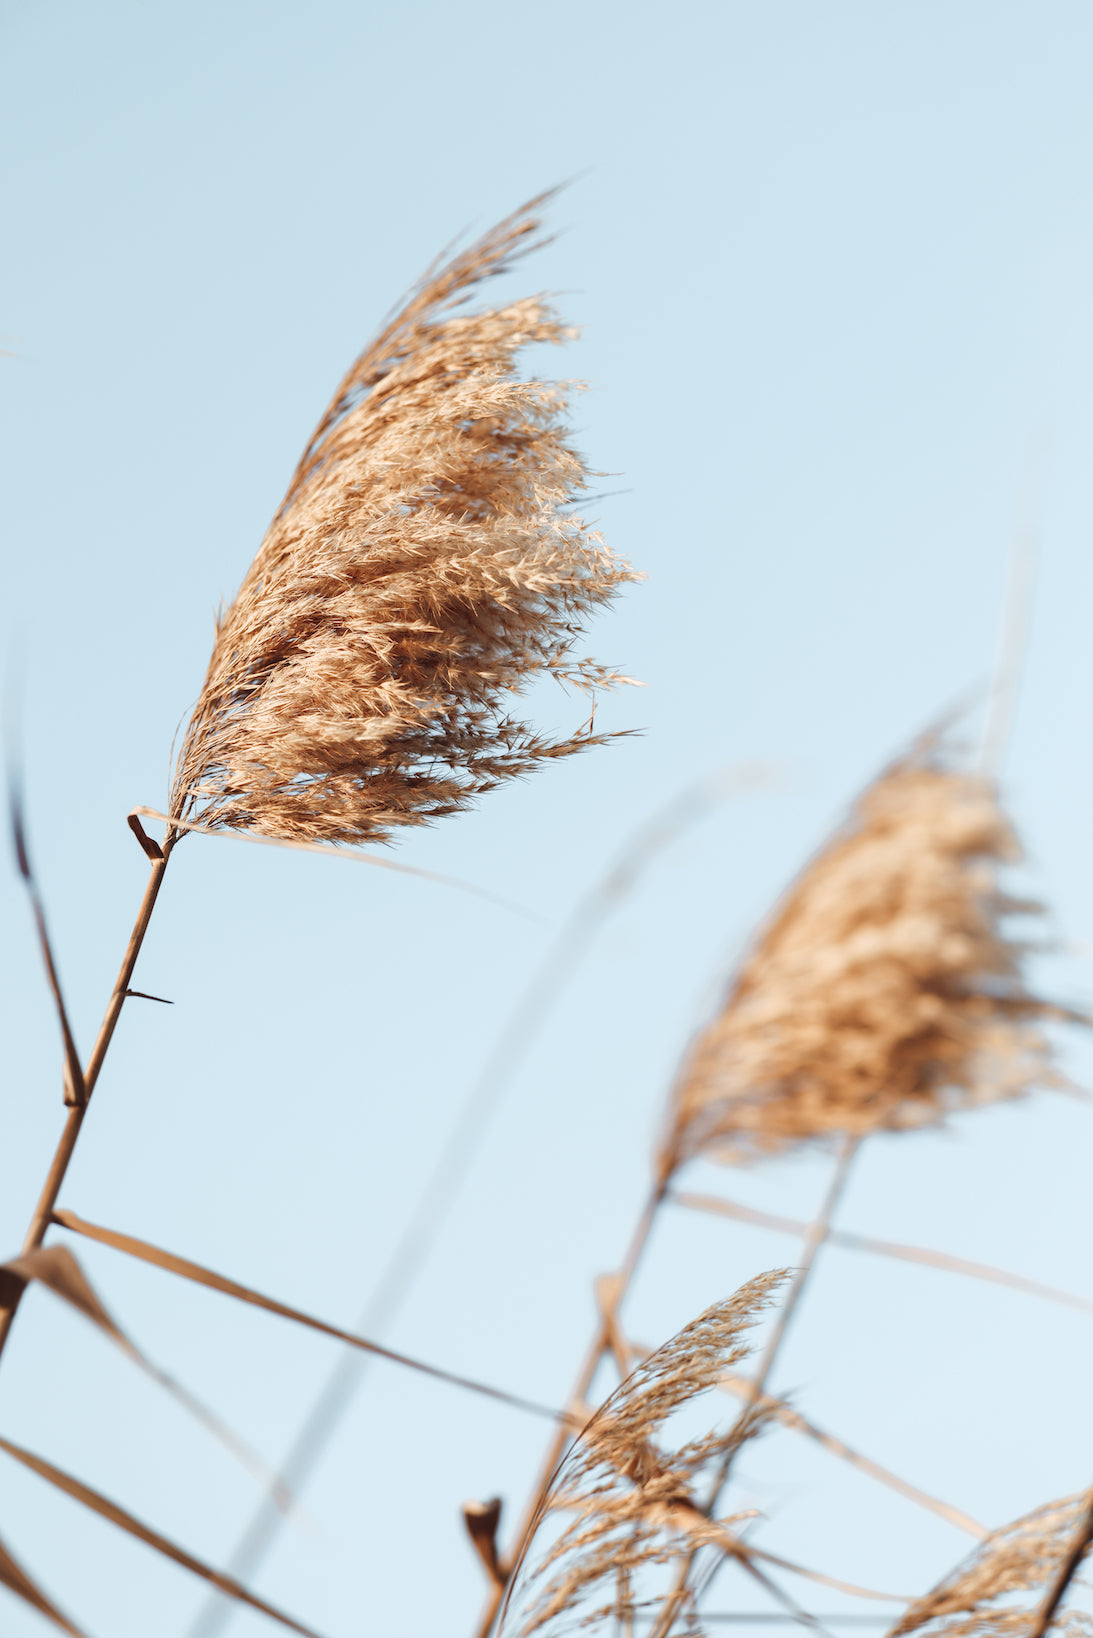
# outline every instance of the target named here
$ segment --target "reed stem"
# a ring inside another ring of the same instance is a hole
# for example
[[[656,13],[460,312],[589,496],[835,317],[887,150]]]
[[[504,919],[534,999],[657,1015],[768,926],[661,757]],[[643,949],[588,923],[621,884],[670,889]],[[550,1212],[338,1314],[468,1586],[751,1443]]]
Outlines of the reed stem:
[[[90,1099],[111,1043],[165,873],[173,838],[169,834],[163,846],[163,857],[154,861],[128,944],[84,1075],[85,1101],[81,1106],[69,1108],[63,1130],[38,1201],[28,1227],[22,1248],[24,1254],[41,1246],[90,1104]],[[5,1345],[18,1307],[17,1297],[10,1306],[0,1310],[0,1355]]]
[[[1044,1638],[1052,1624],[1058,1609],[1082,1561],[1093,1542],[1093,1492],[1091,1492],[1085,1509],[1070,1542],[1062,1562],[1034,1618],[1028,1638]]]
[[[763,1353],[757,1373],[751,1380],[747,1397],[734,1425],[733,1434],[742,1428],[763,1396],[792,1319],[815,1265],[818,1254],[828,1236],[834,1214],[844,1191],[852,1163],[862,1140],[857,1134],[848,1134],[844,1139],[833,1176],[819,1211],[810,1225],[802,1248],[801,1261]],[[697,1552],[691,1551],[681,1565],[673,1588],[649,1638],[667,1638],[683,1603]],[[729,1448],[717,1473],[712,1491],[703,1510],[707,1517],[712,1516],[727,1483],[735,1457],[745,1441],[741,1440]],[[719,1559],[704,1584],[709,1584],[720,1565]]]
[[[555,1472],[574,1436],[572,1430],[563,1425],[557,1430],[546,1453],[514,1539],[512,1548],[502,1566],[505,1580],[492,1589],[474,1638],[489,1638],[509,1585],[538,1521]],[[662,1173],[657,1178],[633,1233],[619,1272],[614,1305],[620,1305],[632,1282],[646,1247],[657,1213],[667,1194],[668,1175]],[[573,1409],[584,1403],[603,1357],[610,1347],[611,1327],[606,1316],[602,1317],[573,1384],[566,1408]]]

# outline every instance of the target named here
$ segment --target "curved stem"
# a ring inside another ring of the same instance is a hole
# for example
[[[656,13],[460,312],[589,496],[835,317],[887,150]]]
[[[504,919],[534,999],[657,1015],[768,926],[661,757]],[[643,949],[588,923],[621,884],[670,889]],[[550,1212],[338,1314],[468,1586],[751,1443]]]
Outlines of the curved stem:
[[[1087,1505],[1069,1544],[1067,1551],[1035,1617],[1028,1638],[1045,1638],[1065,1594],[1093,1540],[1093,1492],[1091,1492]]]
[[[476,1638],[489,1638],[511,1580],[535,1529],[554,1474],[573,1438],[572,1430],[562,1425],[557,1431],[545,1455],[503,1568],[504,1580],[492,1589],[476,1632]],[[619,1273],[615,1304],[621,1302],[631,1284],[647,1244],[658,1211],[666,1196],[667,1178],[659,1175],[633,1233]],[[603,1357],[610,1347],[612,1330],[608,1316],[602,1316],[574,1382],[566,1408],[571,1409],[584,1403]]]
[[[70,1108],[48,1173],[25,1236],[22,1249],[24,1253],[38,1248],[43,1241],[87,1112],[92,1094],[115,1031],[140,950],[145,937],[167,865],[172,840],[169,836],[163,847],[163,857],[154,861],[127,948],[84,1075],[86,1101],[80,1106]],[[10,1332],[18,1304],[17,1299],[10,1306],[0,1310],[0,1355]]]
[[[761,1400],[791,1322],[815,1265],[818,1254],[828,1236],[832,1220],[845,1188],[851,1166],[862,1140],[857,1134],[849,1134],[844,1138],[834,1173],[819,1211],[810,1225],[802,1248],[801,1261],[763,1353],[757,1373],[751,1380],[744,1405],[731,1432],[741,1431]],[[692,1550],[683,1562],[650,1638],[667,1638],[683,1604],[696,1553]],[[741,1439],[732,1444],[722,1461],[703,1511],[708,1518],[713,1515],[728,1480],[735,1457],[745,1440]],[[721,1564],[719,1559],[699,1592],[704,1591]]]

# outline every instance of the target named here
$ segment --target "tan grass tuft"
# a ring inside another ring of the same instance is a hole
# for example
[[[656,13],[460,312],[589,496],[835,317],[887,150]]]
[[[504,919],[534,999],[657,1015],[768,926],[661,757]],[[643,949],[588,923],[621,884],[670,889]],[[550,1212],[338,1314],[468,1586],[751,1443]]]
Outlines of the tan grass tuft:
[[[713,1472],[729,1450],[755,1433],[765,1413],[761,1411],[734,1426],[679,1445],[665,1436],[672,1415],[699,1395],[717,1386],[725,1372],[746,1357],[746,1331],[766,1307],[784,1276],[776,1271],[751,1281],[728,1300],[715,1305],[637,1367],[588,1424],[552,1482],[539,1518],[539,1533],[516,1576],[501,1632],[528,1638],[534,1633],[588,1626],[611,1615],[624,1619],[638,1573],[679,1559],[709,1541],[724,1550],[728,1521],[705,1518],[697,1494],[702,1479]],[[554,1513],[574,1514],[571,1522],[539,1549],[537,1543],[550,1535],[543,1525]]]
[[[806,868],[745,960],[721,1012],[692,1048],[674,1091],[662,1161],[665,1175],[696,1154],[737,1162],[784,1150],[811,1139],[922,1126],[958,1108],[1021,1095],[1037,1084],[1062,1084],[1037,1019],[1076,1015],[1034,997],[1021,976],[1024,947],[1006,935],[1007,914],[1039,912],[1039,906],[1013,901],[999,889],[998,866],[1019,858],[1019,849],[990,782],[944,767],[935,751],[920,751],[889,769],[862,795],[843,828]]]
[[[1044,1505],[992,1534],[962,1564],[927,1595],[910,1606],[888,1638],[924,1631],[932,1638],[1025,1638],[1034,1628],[1038,1610],[1037,1597],[1056,1575],[1070,1546],[1075,1528],[1090,1505],[1090,1491]],[[1073,1609],[1055,1617],[1055,1630],[1080,1638],[1093,1634],[1093,1616]]]
[[[476,314],[458,311],[477,282],[510,266],[538,227],[538,199],[429,274],[345,376],[303,455],[287,494],[233,603],[220,622],[209,669],[176,766],[170,816],[293,840],[383,841],[394,828],[454,812],[502,780],[602,740],[588,729],[558,740],[543,736],[509,715],[505,701],[545,673],[588,692],[628,679],[572,652],[588,616],[636,574],[566,509],[587,485],[587,468],[567,437],[565,389],[556,384],[516,379],[515,355],[529,343],[559,343],[571,335],[539,297]]]

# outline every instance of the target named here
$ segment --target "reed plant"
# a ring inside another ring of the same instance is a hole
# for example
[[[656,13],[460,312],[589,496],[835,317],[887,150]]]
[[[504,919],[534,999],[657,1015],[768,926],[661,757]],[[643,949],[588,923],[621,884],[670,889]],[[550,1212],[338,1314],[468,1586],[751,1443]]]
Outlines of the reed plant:
[[[1014,1524],[993,1529],[822,1428],[772,1385],[789,1327],[827,1241],[1017,1287],[1040,1299],[1089,1309],[1084,1298],[934,1249],[895,1244],[834,1227],[851,1169],[866,1137],[907,1134],[1041,1087],[1065,1089],[1053,1025],[1086,1022],[1083,1013],[1037,994],[1026,974],[1032,936],[1043,939],[1041,906],[1010,894],[1005,873],[1021,856],[997,786],[937,735],[925,738],[871,782],[754,936],[715,1014],[687,1048],[667,1097],[644,1204],[617,1270],[596,1282],[596,1324],[565,1404],[560,1406],[389,1347],[377,1331],[350,1330],[179,1254],[60,1205],[63,1184],[133,979],[172,853],[190,831],[240,834],[279,845],[348,852],[460,811],[500,784],[615,737],[593,728],[597,693],[633,679],[578,652],[588,620],[638,575],[574,511],[592,476],[569,431],[566,387],[518,374],[521,349],[571,335],[542,297],[472,310],[469,297],[537,245],[544,195],[429,271],[336,387],[237,595],[219,619],[206,677],[182,740],[163,813],[144,806],[128,816],[151,873],[96,1042],[85,1063],[75,1045],[17,791],[12,796],[13,834],[62,1035],[65,1125],[20,1252],[0,1267],[0,1353],[28,1286],[37,1283],[92,1323],[251,1469],[272,1509],[289,1512],[302,1470],[278,1474],[142,1349],[108,1310],[69,1245],[46,1239],[58,1228],[374,1357],[549,1422],[548,1445],[506,1542],[501,1497],[467,1503],[463,1523],[488,1582],[477,1638],[556,1638],[575,1630],[666,1638],[702,1633],[704,1601],[726,1563],[795,1622],[823,1630],[785,1578],[901,1605],[890,1638],[921,1631],[953,1638],[1032,1638],[1093,1628],[1071,1605],[1093,1529],[1089,1493],[1051,1504]],[[769,1550],[754,1512],[731,1499],[738,1454],[773,1428],[788,1429],[976,1541],[972,1556],[922,1599],[887,1595]],[[793,1268],[761,1271],[658,1347],[634,1340],[626,1301],[662,1214],[670,1208],[748,1220],[763,1213],[683,1186],[693,1165],[768,1166],[809,1147],[835,1156],[829,1184],[814,1220],[765,1219],[802,1242]],[[0,1453],[229,1597],[297,1633],[316,1630],[176,1544],[124,1507],[12,1439],[0,1438]],[[585,696],[577,727],[555,738],[514,714],[519,697],[545,677]],[[0,1541],[0,1583],[54,1626],[80,1638],[81,1630]],[[621,878],[617,872],[577,915],[545,973],[551,995]],[[507,1063],[542,1010],[536,994],[497,1049]],[[496,1071],[467,1104],[468,1131],[495,1107]],[[438,1186],[446,1202],[474,1145],[462,1139]],[[410,1279],[417,1242],[392,1261],[394,1283]],[[421,1238],[436,1230],[436,1211],[413,1230]]]

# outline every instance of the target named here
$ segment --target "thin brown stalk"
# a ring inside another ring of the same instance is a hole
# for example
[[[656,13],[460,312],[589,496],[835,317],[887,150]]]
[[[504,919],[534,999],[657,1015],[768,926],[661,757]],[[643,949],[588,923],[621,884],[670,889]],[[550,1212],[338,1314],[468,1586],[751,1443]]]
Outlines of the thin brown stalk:
[[[826,1239],[861,1141],[857,1135],[844,1136],[835,1170],[819,1211],[807,1231],[800,1263],[771,1333],[737,1422],[737,1428],[743,1427],[756,1412],[791,1322],[814,1267],[817,1256]],[[667,1638],[685,1600],[696,1554],[693,1550],[678,1570],[675,1585],[649,1638]],[[718,1470],[704,1509],[706,1518],[712,1516],[727,1483],[740,1441],[729,1446]],[[702,1588],[708,1587],[721,1562],[719,1558]]]
[[[852,1165],[862,1141],[857,1135],[848,1135],[843,1139],[834,1173],[817,1216],[808,1227],[802,1250],[801,1260],[785,1301],[780,1308],[765,1349],[752,1387],[753,1403],[762,1396],[782,1346],[789,1326],[812,1273],[818,1255],[829,1235],[832,1219],[844,1192]],[[746,1405],[744,1415],[752,1407]]]
[[[1042,1638],[1050,1627],[1073,1638],[1087,1638],[1093,1624],[1087,1610],[1060,1610],[1061,1601],[1089,1544],[1093,1518],[1093,1491],[1051,1501],[997,1529],[925,1595],[912,1602],[888,1637],[899,1638],[917,1632],[928,1632],[932,1638]]]
[[[151,1265],[315,1331],[373,1355],[432,1378],[556,1422],[571,1431],[575,1418],[570,1414],[395,1351],[322,1320],[145,1241],[89,1222],[68,1211],[54,1212],[52,1221],[78,1234],[104,1244]]]
[[[152,862],[148,880],[112,993],[89,1060],[83,1074],[85,1102],[69,1109],[60,1139],[27,1230],[22,1248],[24,1254],[41,1247],[89,1108],[92,1095],[108,1051],[126,999],[129,986],[162,884],[174,838],[169,832],[163,846],[163,857]],[[0,1355],[5,1346],[18,1306],[18,1295],[0,1310]]]
[[[995,1266],[957,1257],[944,1252],[832,1228],[827,1236],[830,1244],[930,1267],[1010,1288],[1083,1312],[1093,1314],[1093,1300]],[[674,1192],[668,1197],[677,1204],[690,1209],[724,1216],[787,1234],[798,1235],[807,1231],[807,1224],[803,1221],[769,1213],[715,1196]]]
[[[0,1583],[10,1591],[71,1638],[86,1638],[85,1634],[64,1615],[10,1553],[0,1541]]]
[[[94,1325],[132,1362],[168,1393],[261,1482],[271,1503],[286,1514],[295,1500],[289,1490],[256,1451],[205,1404],[146,1355],[107,1312],[76,1258],[62,1245],[34,1249],[0,1265],[0,1293],[8,1301],[18,1297],[28,1284],[36,1281]]]
[[[64,1044],[66,1077],[65,1102],[72,1107],[82,1106],[86,1101],[86,1091],[80,1060],[69,1020],[47,926],[44,905],[31,864],[27,844],[20,784],[13,781],[11,792],[11,822],[18,868],[29,896],[49,985],[52,993]]]
[[[476,1638],[489,1638],[503,1601],[508,1581],[526,1549],[539,1518],[553,1479],[572,1439],[572,1429],[560,1426],[548,1448],[514,1537],[512,1546],[502,1565],[504,1581],[491,1589],[476,1632]],[[617,1278],[615,1306],[621,1303],[635,1275],[648,1242],[659,1209],[665,1197],[665,1181],[658,1178],[648,1198],[633,1234]],[[602,1315],[570,1393],[568,1407],[575,1415],[583,1406],[605,1353],[609,1350],[611,1335],[610,1316]]]
[[[320,1638],[316,1632],[255,1595],[231,1578],[217,1572],[102,1494],[66,1472],[7,1439],[0,1438],[0,1448],[10,1457],[88,1509],[196,1576],[215,1585],[221,1592],[244,1603],[305,1638]]]
[[[1093,1491],[1073,1534],[1063,1559],[1032,1622],[1028,1638],[1044,1638],[1075,1575],[1093,1540]]]

